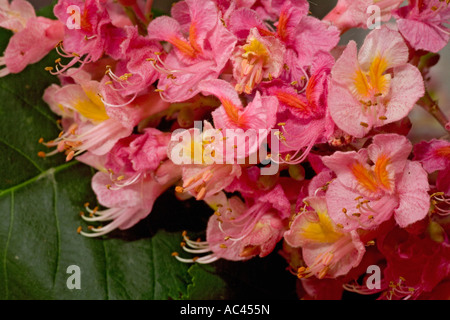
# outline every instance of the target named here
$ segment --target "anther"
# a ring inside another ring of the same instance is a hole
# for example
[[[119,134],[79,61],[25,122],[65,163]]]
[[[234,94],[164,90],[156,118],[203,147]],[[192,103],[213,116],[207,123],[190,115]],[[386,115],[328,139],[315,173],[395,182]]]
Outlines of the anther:
[[[198,200],[202,200],[206,194],[206,188],[204,187],[202,187],[198,193],[196,199]]]
[[[75,155],[75,151],[73,150],[69,152],[66,157],[66,162],[67,162],[73,159],[74,155]]]
[[[325,277],[329,270],[329,267],[325,267],[325,268],[321,270],[318,276],[319,279],[323,279]]]

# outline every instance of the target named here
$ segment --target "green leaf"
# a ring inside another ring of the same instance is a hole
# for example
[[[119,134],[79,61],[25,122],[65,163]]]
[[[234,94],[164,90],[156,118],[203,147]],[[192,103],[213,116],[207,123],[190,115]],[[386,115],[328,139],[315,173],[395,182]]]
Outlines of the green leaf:
[[[225,280],[218,276],[217,272],[213,265],[206,265],[194,264],[188,271],[192,279],[192,283],[188,285],[188,290],[187,295],[182,298],[189,300],[197,300],[201,299],[214,300],[222,300],[227,298],[227,285]]]
[[[5,299],[159,299],[178,298],[185,293],[190,279],[187,271],[189,266],[176,262],[170,253],[179,247],[180,232],[171,233],[161,230],[151,237],[129,241],[111,238],[107,239],[95,239],[85,238],[76,233],[76,229],[81,223],[78,213],[83,201],[93,200],[90,188],[91,169],[75,162],[50,169],[35,177],[0,193],[0,210],[2,217],[0,224],[0,298]],[[81,290],[69,290],[66,283],[68,277],[67,268],[72,265],[77,265],[81,270]]]
[[[48,140],[57,136],[59,131],[56,125],[56,117],[42,100],[44,89],[58,80],[43,69],[51,64],[56,57],[52,53],[41,62],[27,67],[22,73],[9,75],[0,79],[0,169],[0,276],[0,299],[177,299],[187,292],[187,286],[191,281],[188,271],[189,266],[178,262],[170,254],[180,247],[181,230],[171,232],[160,230],[151,234],[150,228],[146,228],[146,236],[128,240],[123,233],[118,239],[112,235],[104,239],[85,238],[75,231],[83,223],[79,213],[86,201],[96,203],[95,196],[91,190],[90,181],[93,173],[91,168],[76,162],[65,163],[62,155],[44,159],[37,157],[38,152],[46,148],[38,143],[40,136]],[[70,265],[79,265],[81,272],[81,290],[69,289],[66,283],[71,274],[66,272]],[[1,48],[5,48],[10,33],[3,30],[0,34]],[[161,206],[155,205],[162,212]]]

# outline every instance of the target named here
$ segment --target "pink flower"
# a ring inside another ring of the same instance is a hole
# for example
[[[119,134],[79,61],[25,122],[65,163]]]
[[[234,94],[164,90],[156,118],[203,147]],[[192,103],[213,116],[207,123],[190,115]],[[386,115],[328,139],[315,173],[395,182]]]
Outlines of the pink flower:
[[[89,212],[89,216],[82,215],[83,219],[89,222],[101,222],[112,221],[105,226],[89,228],[90,232],[79,231],[81,234],[88,237],[97,237],[108,233],[118,228],[122,230],[130,228],[151,213],[155,200],[165,191],[179,179],[180,172],[171,162],[167,162],[152,174],[146,173],[141,176],[138,182],[127,184],[119,188],[111,188],[111,178],[109,173],[101,171],[96,173],[92,180],[92,188],[96,195],[99,204],[107,208],[104,210],[85,208]],[[157,177],[162,175],[163,179]]]
[[[430,141],[422,141],[414,146],[414,161],[417,161],[421,163],[426,171],[430,174],[437,171],[436,188],[440,191],[444,192],[446,195],[450,195],[450,142],[443,140],[434,139]]]
[[[408,63],[408,48],[399,33],[384,26],[380,29],[372,31],[366,38],[357,56],[356,42],[351,40],[331,71],[332,77],[328,99],[328,104],[332,118],[338,127],[347,133],[356,137],[363,137],[373,128],[379,127],[406,117],[416,102],[424,93],[424,86],[422,76],[417,68]]]
[[[176,10],[183,10],[174,17],[179,17],[180,21],[168,16],[158,17],[149,24],[148,29],[149,39],[164,41],[170,43],[172,48],[164,58],[153,62],[155,67],[161,74],[159,79],[158,88],[165,99],[173,102],[186,100],[191,98],[199,92],[198,85],[201,80],[218,78],[229,59],[236,43],[236,39],[223,25],[219,18],[217,7],[213,1],[186,0],[184,5],[175,5]],[[187,39],[184,34],[188,34]]]
[[[334,63],[334,59],[329,54],[323,53],[318,53],[314,63],[311,67],[311,76],[309,80],[304,93],[299,94],[295,87],[280,81],[273,81],[264,86],[264,88],[268,95],[276,96],[280,104],[277,120],[278,125],[282,128],[280,136],[280,152],[285,154],[292,151],[283,161],[287,163],[299,163],[305,160],[310,151],[315,144],[327,142],[335,130],[335,126],[329,113],[327,105],[328,87],[331,69]]]
[[[66,126],[57,139],[43,144],[49,147],[56,147],[56,149],[49,153],[40,152],[39,155],[43,157],[50,156],[59,152],[65,152],[67,161],[88,150],[98,155],[102,155],[107,153],[119,139],[127,136],[132,132],[132,128],[127,129],[118,121],[109,117],[106,111],[105,107],[97,93],[99,83],[90,79],[82,84],[70,84],[59,88],[51,87],[49,89],[51,93],[48,92],[43,96],[59,106],[64,110],[71,110],[71,113],[64,112],[70,117],[71,121],[64,121]]]
[[[215,0],[220,10],[222,11],[224,20],[227,22],[229,17],[233,12],[238,10],[242,8],[250,9],[254,12],[263,20],[276,21],[278,18],[282,6],[285,1],[283,0],[219,0]],[[308,8],[308,2],[305,0],[300,0],[296,1],[293,1],[304,7]]]
[[[446,46],[450,38],[450,29],[446,26],[450,21],[450,7],[448,2],[436,0],[411,0],[407,6],[402,7],[395,12],[395,16],[397,19],[397,25],[400,32],[415,50],[424,50],[436,53]]]
[[[211,217],[208,223],[207,234],[207,239],[210,249],[215,257],[234,261],[247,260],[257,256],[264,257],[271,253],[277,244],[281,239],[285,228],[285,224],[276,213],[271,210],[270,206],[264,205],[258,203],[248,208],[243,212],[235,211],[232,205],[229,208],[234,211],[226,210],[229,207],[219,208],[218,212],[222,215],[218,219],[215,214]],[[255,214],[259,217],[250,217]],[[229,220],[233,217],[233,221]],[[230,198],[230,204],[232,203]]]
[[[336,173],[337,178],[328,186],[326,197],[329,215],[337,225],[347,232],[360,228],[365,229],[374,229],[383,222],[389,220],[393,215],[399,227],[404,228],[426,217],[430,206],[428,175],[418,162],[407,160],[413,146],[405,137],[394,134],[381,134],[374,137],[371,145],[356,152],[336,152],[331,156],[322,157],[324,164]]]
[[[322,51],[329,52],[339,43],[339,32],[336,27],[330,26],[318,19],[308,15],[308,8],[303,1],[285,1],[282,6],[280,16],[277,25],[277,33],[279,37],[285,44],[287,49],[284,59],[286,65],[283,79],[289,83],[296,83],[295,88],[304,90],[309,76],[307,71],[309,67],[315,63],[317,55]]]
[[[257,28],[252,28],[248,37],[245,45],[237,47],[232,57],[233,67],[233,74],[237,83],[235,87],[237,92],[251,94],[255,87],[264,79],[278,78],[281,74],[283,70],[283,60],[285,49],[282,43],[275,36],[263,36],[258,32]]]
[[[229,23],[230,29],[240,39],[246,39],[250,34],[250,30],[256,28],[261,36],[273,39],[269,37],[274,37],[278,39],[277,46],[280,41],[284,49],[282,79],[288,83],[292,83],[295,89],[299,90],[306,86],[308,76],[307,69],[313,62],[316,55],[321,51],[328,51],[335,47],[339,40],[339,33],[335,27],[330,27],[318,19],[308,16],[308,3],[305,1],[285,1],[279,4],[277,10],[279,17],[275,25],[277,29],[275,32],[264,23],[262,19],[255,11],[245,8],[236,11],[231,15]],[[276,78],[272,73],[270,78]]]
[[[167,149],[170,139],[170,134],[162,132],[154,128],[146,128],[142,134],[133,134],[118,141],[108,153],[106,157],[105,167],[110,173],[112,178],[114,176],[113,182],[121,186],[134,183],[143,173],[156,170],[163,161],[167,159]]]
[[[58,63],[55,71],[50,71],[55,74],[61,74],[74,65],[79,62],[83,64],[99,60],[105,53],[115,58],[119,58],[119,48],[120,44],[126,37],[125,31],[120,28],[115,27],[112,23],[107,10],[105,1],[95,0],[88,0],[84,1],[80,0],[61,0],[54,6],[54,14],[60,21],[66,25],[63,42],[57,49],[61,56],[67,58],[71,58],[70,62],[64,65]],[[79,14],[79,21],[76,20]],[[68,10],[69,7],[75,9]],[[76,8],[79,7],[79,13]],[[75,24],[75,26],[68,27]]]
[[[325,169],[313,177],[310,182],[308,186],[308,195],[313,196],[318,196],[323,197],[326,195],[326,191],[328,187],[328,186],[336,177],[333,171],[332,171],[327,168],[325,168]],[[303,206],[303,203],[300,204]]]
[[[76,70],[75,83],[66,85],[62,87],[53,86],[48,88],[44,96],[54,109],[61,108],[62,115],[68,118],[63,118],[64,130],[57,139],[43,144],[49,147],[57,147],[54,151],[48,153],[40,152],[39,155],[43,157],[62,152],[66,153],[68,161],[84,152],[89,151],[97,155],[105,155],[119,139],[129,136],[137,124],[146,117],[161,110],[166,104],[159,99],[159,95],[153,92],[135,100],[133,104],[122,108],[106,107],[98,93],[100,85],[98,81],[92,80],[87,72]]]
[[[223,80],[215,79],[217,80],[205,80],[200,83],[199,88],[205,95],[214,95],[219,99],[222,105],[212,112],[215,127],[222,131],[227,144],[237,144],[243,141],[248,141],[245,145],[245,151],[241,154],[236,154],[236,158],[244,158],[256,152],[275,124],[276,119],[275,117],[278,107],[278,102],[276,98],[272,96],[262,96],[258,90],[255,95],[252,101],[244,108],[238,94],[230,83]],[[226,149],[231,151],[231,148]]]
[[[281,7],[287,2],[284,0],[261,0],[259,1],[254,1],[254,5],[251,8],[256,11],[258,15],[264,20],[276,21],[280,14]],[[297,5],[307,9],[308,7],[308,1],[304,0],[289,1]]]
[[[100,156],[87,152],[80,156],[78,160],[99,170],[92,179],[92,187],[97,197],[98,203],[108,209],[103,210],[91,209],[86,206],[89,216],[82,215],[83,219],[89,222],[99,222],[112,221],[107,226],[96,228],[89,228],[92,232],[88,233],[81,231],[84,236],[93,237],[103,235],[117,228],[122,229],[128,229],[147,216],[151,211],[155,200],[181,177],[180,168],[167,159],[166,151],[170,139],[170,135],[153,128],[146,128],[142,134],[134,134],[119,140],[107,154]]]
[[[241,176],[241,166],[234,161],[234,148],[231,157],[227,155],[227,150],[223,143],[223,139],[217,137],[222,136],[220,131],[213,128],[209,122],[205,121],[202,133],[198,127],[173,133],[167,151],[169,158],[176,164],[181,166],[183,185],[177,187],[176,191],[180,193],[188,193],[200,200],[210,197],[226,188],[235,178]]]
[[[379,241],[378,248],[384,256],[387,262],[387,266],[384,271],[384,278],[382,281],[384,285],[384,291],[380,298],[381,299],[397,300],[402,299],[420,299],[420,295],[430,292],[440,283],[450,275],[450,246],[447,237],[439,241],[433,241],[428,235],[413,235],[403,230],[396,228]]]
[[[290,205],[284,194],[283,189],[278,185],[268,193],[249,202],[244,202],[234,195],[228,200],[223,192],[204,200],[217,211],[208,221],[206,242],[196,243],[185,238],[187,246],[182,248],[191,253],[202,253],[213,252],[205,256],[194,259],[187,259],[176,256],[178,260],[185,262],[209,263],[221,259],[236,261],[247,260],[257,256],[264,257],[271,253],[281,239],[285,229],[286,218],[290,215]]]
[[[63,26],[59,21],[55,21],[44,17],[36,17],[33,6],[27,2],[22,0],[15,0],[10,4],[5,0],[0,5],[0,26],[11,30],[15,33],[10,39],[3,57],[0,58],[0,66],[6,66],[0,72],[0,78],[10,73],[19,73],[28,65],[38,62],[50,52],[62,39],[64,35]]]
[[[120,44],[121,58],[115,66],[114,71],[110,67],[106,70],[111,80],[104,83],[106,85],[111,86],[113,90],[117,91],[122,98],[126,101],[132,102],[138,95],[146,92],[147,88],[151,86],[158,79],[159,74],[148,60],[157,58],[155,52],[162,52],[162,47],[156,40],[150,40],[146,37],[139,35],[137,27],[129,27],[125,27],[126,39]],[[128,99],[125,98],[131,95],[132,97]]]
[[[327,212],[327,205],[324,197],[309,197],[304,200],[306,208],[295,217],[289,229],[284,235],[285,240],[292,248],[301,247],[303,258],[307,267],[300,267],[297,272],[300,279],[315,276],[320,279],[327,278],[335,278],[346,274],[353,268],[359,265],[366,250],[356,231],[345,232],[334,224]],[[305,209],[309,207],[312,209]]]
[[[7,0],[2,0],[0,3],[0,27],[11,30],[16,33],[26,28],[26,25],[29,19],[36,18],[35,10],[32,4],[27,1],[23,0],[15,0],[11,1],[11,3]]]
[[[337,26],[341,31],[342,34],[349,29],[354,28],[368,28],[368,22],[374,10],[369,10],[371,5],[377,6],[380,10],[380,21],[386,22],[390,20],[392,11],[398,8],[402,4],[403,0],[338,0],[338,2],[334,9],[325,16],[323,20],[329,22],[333,25]]]

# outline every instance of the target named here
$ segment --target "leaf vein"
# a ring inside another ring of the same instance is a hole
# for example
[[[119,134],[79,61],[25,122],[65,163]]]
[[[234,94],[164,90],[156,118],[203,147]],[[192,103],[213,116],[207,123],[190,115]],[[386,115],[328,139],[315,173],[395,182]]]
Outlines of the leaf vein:
[[[57,167],[48,169],[48,170],[43,172],[36,176],[16,185],[4,190],[0,190],[0,197],[4,196],[4,195],[22,188],[36,181],[49,175],[50,174],[55,174],[61,171],[73,166],[79,163],[76,161],[71,161],[73,162],[66,163]]]
[[[54,175],[52,175],[53,197],[53,212],[55,216],[55,224],[57,241],[56,242],[57,247],[56,254],[56,262],[54,279],[53,283],[53,287],[55,287],[56,283],[56,279],[59,271],[60,253],[61,247],[61,233],[60,229],[58,216],[57,211],[57,184]]]
[[[25,104],[29,106],[42,115],[47,119],[53,123],[55,123],[55,119],[50,116],[50,115],[45,113],[41,110],[39,110],[36,106],[32,104],[21,96],[6,86],[5,87],[4,82],[0,82],[0,88],[7,92],[11,94],[19,100],[25,103]]]
[[[4,269],[5,289],[5,300],[8,299],[9,293],[8,284],[7,263],[7,258],[8,250],[10,239],[12,235],[12,230],[14,214],[14,192],[11,193],[10,215],[10,221],[7,238],[4,251],[4,257],[3,261]]]
[[[25,153],[19,149],[12,145],[2,139],[0,139],[0,142],[18,153],[22,156],[27,160],[42,173],[44,170],[31,158]]]

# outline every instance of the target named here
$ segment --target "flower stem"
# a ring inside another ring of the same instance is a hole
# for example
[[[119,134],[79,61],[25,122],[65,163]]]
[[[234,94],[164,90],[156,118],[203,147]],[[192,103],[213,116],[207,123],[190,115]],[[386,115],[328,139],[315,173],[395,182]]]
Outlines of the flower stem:
[[[147,0],[145,6],[145,11],[144,13],[146,17],[150,20],[151,20],[152,14],[152,12],[153,0]]]
[[[449,120],[445,114],[443,113],[438,104],[431,96],[427,90],[425,94],[417,103],[419,105],[423,108],[430,114],[443,126],[445,130],[449,131],[449,130],[448,126],[446,126],[449,121]]]

